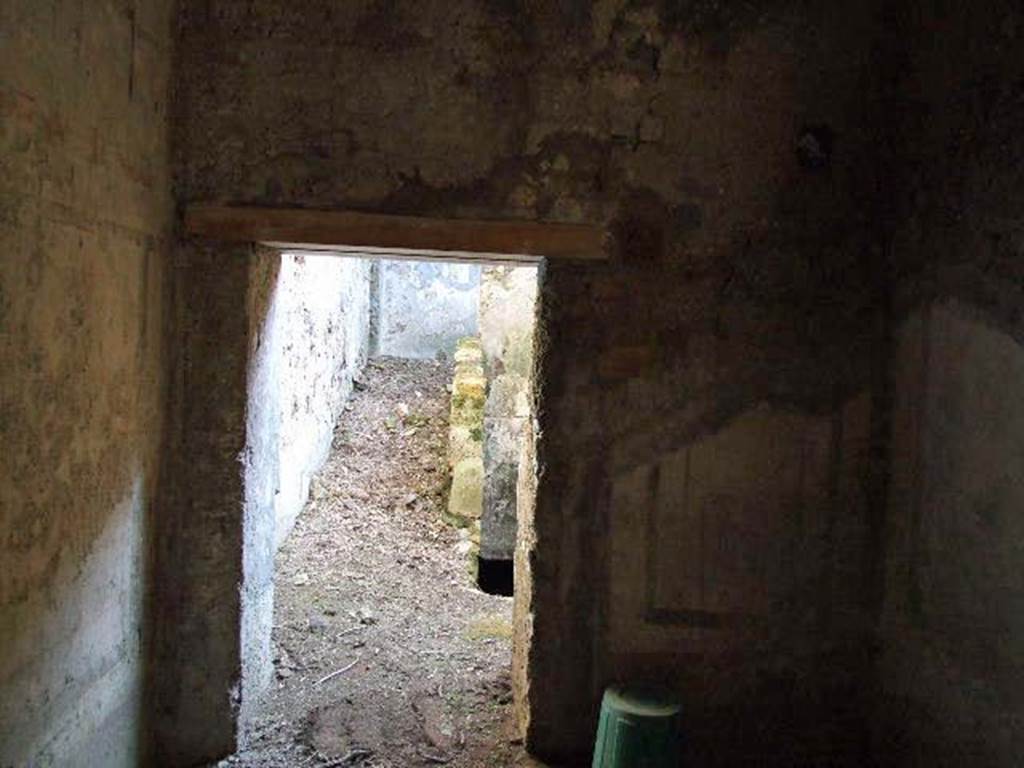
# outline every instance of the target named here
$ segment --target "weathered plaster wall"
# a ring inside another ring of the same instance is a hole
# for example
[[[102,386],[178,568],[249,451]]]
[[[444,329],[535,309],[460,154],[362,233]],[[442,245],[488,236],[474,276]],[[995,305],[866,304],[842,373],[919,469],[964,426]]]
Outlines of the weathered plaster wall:
[[[399,260],[381,260],[379,264],[376,303],[377,321],[375,354],[407,358],[434,358],[439,352],[452,357],[458,339],[477,334],[480,278],[480,266],[468,264]]]
[[[538,273],[536,267],[489,266],[484,268],[481,277],[479,323],[487,380],[487,399],[484,406],[483,439],[484,484],[481,523],[480,557],[491,560],[511,560],[515,547],[518,473],[526,424],[531,418],[534,330]]]
[[[151,538],[165,395],[163,309],[172,218],[168,110],[172,3],[156,0],[133,2],[0,2],[0,441],[0,738],[0,765],[133,766],[141,763],[145,740],[144,655]]]
[[[886,96],[889,25],[871,3],[832,5],[691,2],[503,3],[469,0],[433,5],[401,0],[380,5],[278,2],[210,4],[186,1],[182,17],[183,156],[183,199],[357,208],[438,216],[603,222],[612,234],[608,264],[549,263],[540,293],[537,494],[528,562],[531,646],[516,649],[529,709],[527,744],[548,758],[579,759],[590,747],[600,689],[618,677],[650,676],[675,682],[689,715],[691,747],[707,764],[728,764],[757,755],[762,764],[858,761],[865,745],[863,682],[870,670],[869,643],[879,565],[876,457],[886,337],[878,296],[884,243],[874,222],[889,210]],[[730,588],[709,594],[703,586],[725,573]],[[653,531],[657,547],[633,539],[636,530]],[[647,519],[636,521],[637,502],[653,500]],[[694,524],[714,535],[694,540]],[[753,597],[744,588],[763,578]]]
[[[278,546],[285,539],[308,496],[310,479],[328,456],[338,416],[352,389],[352,379],[365,365],[369,347],[370,291],[370,262],[364,259],[311,255],[284,255],[273,309],[263,332],[275,351],[264,353],[276,376],[277,396],[281,410],[278,449],[279,472],[275,502]]]
[[[240,738],[245,739],[245,730],[252,708],[270,680],[272,670],[270,637],[273,620],[274,551],[285,540],[307,499],[310,479],[328,456],[338,415],[352,390],[352,380],[366,362],[369,343],[370,261],[321,255],[278,254],[260,249],[253,257],[249,275],[247,392],[244,471],[243,554],[241,578],[241,627]]]
[[[1024,425],[1019,404],[1024,362],[1021,288],[1024,284],[1024,140],[1023,135],[1024,15],[1018,3],[994,2],[971,8],[921,1],[893,17],[895,34],[901,39],[897,87],[909,97],[898,101],[900,118],[892,139],[901,184],[891,258],[893,333],[891,482],[885,543],[888,554],[882,622],[877,729],[880,754],[892,765],[950,765],[1008,766],[1020,761],[1024,716],[1024,685],[1018,657],[1024,638],[1021,612],[1024,599],[1021,503],[1024,499]]]

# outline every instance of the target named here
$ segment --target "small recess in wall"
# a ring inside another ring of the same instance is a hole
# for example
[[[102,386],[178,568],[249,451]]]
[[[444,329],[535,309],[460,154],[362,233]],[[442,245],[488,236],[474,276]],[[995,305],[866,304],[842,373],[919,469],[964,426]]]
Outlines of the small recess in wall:
[[[478,559],[478,586],[485,593],[504,596],[512,596],[514,589],[514,572],[513,561],[508,559],[488,559],[482,557]]]

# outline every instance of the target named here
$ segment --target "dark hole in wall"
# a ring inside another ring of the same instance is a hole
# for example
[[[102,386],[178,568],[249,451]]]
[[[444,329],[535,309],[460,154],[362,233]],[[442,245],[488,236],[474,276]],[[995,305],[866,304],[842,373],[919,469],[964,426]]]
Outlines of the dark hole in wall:
[[[514,589],[514,574],[513,561],[508,559],[487,559],[478,557],[478,585],[481,590],[489,594],[505,596],[512,596]]]

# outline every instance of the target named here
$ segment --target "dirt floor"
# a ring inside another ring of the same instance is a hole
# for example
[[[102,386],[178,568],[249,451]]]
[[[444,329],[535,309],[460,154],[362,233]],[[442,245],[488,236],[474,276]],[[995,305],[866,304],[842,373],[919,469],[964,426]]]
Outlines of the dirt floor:
[[[471,580],[468,535],[443,522],[450,364],[382,358],[370,362],[336,428],[332,454],[313,484],[311,499],[277,557],[273,641],[275,677],[245,738],[247,746],[220,766],[361,766],[365,768],[433,765],[468,766],[533,766],[513,737],[509,678],[512,599],[480,593]]]

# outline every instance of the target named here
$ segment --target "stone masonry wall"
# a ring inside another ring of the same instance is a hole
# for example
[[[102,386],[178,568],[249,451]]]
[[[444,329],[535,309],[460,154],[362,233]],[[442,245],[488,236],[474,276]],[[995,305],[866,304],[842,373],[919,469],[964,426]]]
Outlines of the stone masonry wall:
[[[602,687],[619,678],[653,678],[674,683],[689,715],[690,748],[706,764],[816,764],[863,758],[874,615],[868,595],[878,586],[879,423],[885,422],[886,307],[878,302],[884,241],[874,223],[887,214],[893,193],[885,148],[892,30],[875,2],[835,5],[703,2],[499,3],[473,0],[431,5],[402,0],[382,6],[274,0],[217,4],[188,0],[182,3],[182,200],[346,208],[445,217],[586,221],[608,226],[607,263],[548,263],[539,297],[535,537],[527,541],[529,632],[517,631],[516,667],[528,747],[550,760],[586,761]]]
[[[476,337],[466,337],[459,340],[454,354],[455,362],[452,383],[449,422],[448,464],[451,479],[447,511],[452,522],[457,525],[474,529],[474,537],[479,540],[479,527],[483,504],[484,465],[483,460],[483,417],[487,383],[480,340]]]
[[[145,686],[151,556],[167,378],[163,315],[173,221],[168,109],[172,40],[172,3],[159,0],[81,3],[75,0],[42,3],[4,0],[0,11],[0,442],[0,765],[129,766],[144,763],[148,711]]]
[[[434,358],[439,352],[451,358],[459,338],[476,335],[479,299],[480,267],[472,264],[400,260],[380,260],[376,301],[377,322],[374,354],[394,356],[404,358]]]
[[[532,389],[535,306],[537,293],[537,267],[488,266],[483,269],[481,280],[479,326],[487,378],[487,398],[484,408],[483,435],[484,478],[480,541],[480,557],[490,560],[511,560],[515,549],[516,533],[517,483],[525,426],[532,417]]]

